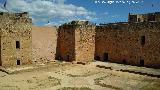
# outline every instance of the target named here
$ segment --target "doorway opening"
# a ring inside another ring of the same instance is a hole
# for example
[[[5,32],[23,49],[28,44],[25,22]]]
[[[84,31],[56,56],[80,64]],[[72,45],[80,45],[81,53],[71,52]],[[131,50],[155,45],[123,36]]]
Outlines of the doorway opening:
[[[140,66],[144,66],[144,60],[142,58],[140,61]]]
[[[95,60],[100,61],[100,57],[98,55],[97,57],[96,55]]]
[[[0,66],[2,66],[2,61],[0,59]]]
[[[106,63],[108,60],[108,53],[104,53],[103,58],[103,59]]]
[[[20,60],[17,60],[17,65],[20,65],[21,64]]]
[[[70,58],[68,54],[67,56],[67,62],[71,61],[70,60]]]
[[[127,64],[126,60],[124,58],[122,62],[124,63],[122,64]]]

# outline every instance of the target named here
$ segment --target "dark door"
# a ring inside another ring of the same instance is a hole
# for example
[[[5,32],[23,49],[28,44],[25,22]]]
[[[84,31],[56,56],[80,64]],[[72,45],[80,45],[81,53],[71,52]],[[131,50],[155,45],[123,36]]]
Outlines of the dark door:
[[[20,65],[20,60],[17,60],[17,65]]]
[[[104,53],[103,59],[106,63],[108,60],[108,53]]]
[[[2,66],[2,61],[0,59],[0,66]]]
[[[140,66],[144,66],[144,60],[141,59],[140,62]]]
[[[67,56],[67,62],[71,61],[70,60],[70,58],[68,54]]]

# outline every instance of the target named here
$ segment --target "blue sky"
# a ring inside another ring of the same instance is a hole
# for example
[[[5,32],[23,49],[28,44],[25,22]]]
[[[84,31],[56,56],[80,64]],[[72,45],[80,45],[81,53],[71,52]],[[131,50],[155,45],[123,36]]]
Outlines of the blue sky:
[[[145,13],[156,12],[160,12],[160,0],[8,0],[7,3],[7,9],[11,12],[21,12],[26,11],[30,13],[30,17],[33,19],[33,23],[36,25],[58,25],[62,24],[66,22],[69,22],[73,20],[88,20],[95,23],[102,23],[119,22],[123,22],[127,21],[128,17],[128,13]],[[103,2],[114,1],[115,1],[113,4],[105,3]],[[126,3],[117,3],[116,1],[120,1],[124,1]],[[136,3],[127,3],[127,1],[133,2],[131,1],[138,2]],[[6,11],[1,8],[0,11]],[[49,20],[49,24],[48,22]]]

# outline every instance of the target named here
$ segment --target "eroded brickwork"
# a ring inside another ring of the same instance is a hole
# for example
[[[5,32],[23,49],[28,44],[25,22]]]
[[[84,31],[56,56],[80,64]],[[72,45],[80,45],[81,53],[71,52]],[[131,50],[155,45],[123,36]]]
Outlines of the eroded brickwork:
[[[31,20],[28,15],[28,13],[18,13],[14,14],[8,13],[2,13],[1,11],[0,16],[0,21],[1,21],[0,25],[0,29],[1,51],[1,56],[0,63],[1,61],[1,66],[13,66],[20,65],[31,64],[32,56],[32,43]]]
[[[58,35],[58,39],[57,46],[58,44],[57,51],[57,59],[59,59],[67,61],[71,61],[82,62],[80,61],[86,62],[94,60],[95,44],[95,26],[91,25],[88,21],[72,21],[71,23],[65,24],[59,27]]]

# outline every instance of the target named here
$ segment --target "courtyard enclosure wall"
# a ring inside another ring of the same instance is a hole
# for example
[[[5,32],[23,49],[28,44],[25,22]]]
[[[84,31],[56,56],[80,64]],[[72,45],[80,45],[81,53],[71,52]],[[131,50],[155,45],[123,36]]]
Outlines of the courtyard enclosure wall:
[[[95,59],[97,60],[104,61],[115,62],[120,63],[133,65],[140,66],[151,67],[156,68],[160,68],[160,44],[160,23],[158,22],[151,23],[147,22],[145,23],[132,23],[128,24],[124,23],[110,24],[103,26],[97,26],[96,29],[96,41],[95,45],[96,45]]]
[[[96,60],[108,62],[113,62],[127,64],[132,65],[149,67],[156,68],[160,68],[160,36],[160,20],[159,22],[160,13],[156,12],[157,13],[141,14],[129,14],[129,22],[112,23],[106,24],[97,25],[91,24],[87,21],[73,21],[69,23],[63,25],[59,27],[58,33],[57,50],[57,59],[68,61],[86,62],[91,61],[95,59]]]
[[[95,60],[120,63],[132,65],[149,67],[156,68],[160,68],[160,12],[145,14],[129,14],[129,22],[113,23],[96,25],[87,21],[73,21],[69,23],[65,23],[58,28],[54,27],[43,27],[43,31],[37,29],[42,29],[42,27],[38,27],[32,26],[31,28],[32,22],[30,18],[29,19],[28,13],[24,12],[25,13],[14,13],[0,12],[0,18],[1,22],[0,25],[0,66],[4,66],[4,67],[30,64],[34,61],[35,63],[40,62],[45,63],[53,60],[50,59],[62,60],[70,62],[89,62]],[[32,28],[34,29],[33,39],[32,37]],[[32,46],[32,40],[34,41]],[[31,50],[33,46],[33,51]],[[39,33],[39,35],[36,34]]]
[[[23,13],[14,13],[0,12],[0,19],[1,23],[0,24],[0,42],[1,47],[0,55],[1,53],[0,65],[3,66],[15,66],[20,65],[31,64],[32,56],[32,39],[31,24],[32,22],[28,15],[29,14],[25,12]]]

